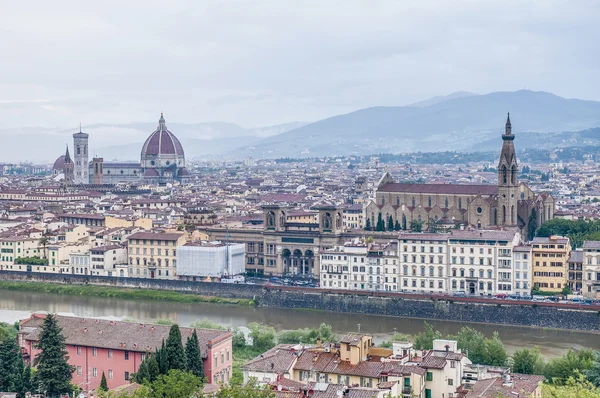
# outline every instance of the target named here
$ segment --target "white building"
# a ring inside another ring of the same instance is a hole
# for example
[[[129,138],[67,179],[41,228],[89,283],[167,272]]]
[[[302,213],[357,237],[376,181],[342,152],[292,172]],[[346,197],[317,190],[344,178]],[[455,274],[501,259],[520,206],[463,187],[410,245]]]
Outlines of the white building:
[[[492,295],[501,293],[513,294],[513,287],[514,275],[512,263],[513,257],[512,248],[520,243],[520,234],[515,230],[504,231],[488,230],[461,230],[452,232],[448,242],[448,248],[450,259],[450,291],[463,291],[471,295]]]
[[[521,296],[527,296],[531,294],[531,290],[533,286],[532,277],[533,277],[532,266],[532,247],[528,245],[522,245],[513,247],[514,267],[514,293]]]
[[[450,234],[401,233],[399,237],[400,269],[401,291],[405,291],[427,293],[444,293],[448,292],[448,242]]]
[[[397,291],[398,285],[398,255],[397,242],[393,241],[388,244],[368,244],[361,242],[347,243],[342,247],[335,247],[322,253],[320,259],[321,263],[320,280],[321,287],[336,289],[388,291]]]
[[[177,276],[184,278],[197,278],[214,277],[219,278],[238,275],[245,272],[245,244],[231,244],[227,245],[221,242],[197,242],[195,243],[188,243],[178,248],[177,253]]]
[[[583,256],[584,254],[583,263],[583,288],[582,290],[585,297],[596,299],[600,298],[600,241],[583,241]]]
[[[104,246],[94,247],[88,251],[82,252],[76,252],[70,253],[68,266],[61,266],[61,272],[66,273],[70,273],[78,275],[87,275],[128,277],[127,250],[125,247],[117,245]]]

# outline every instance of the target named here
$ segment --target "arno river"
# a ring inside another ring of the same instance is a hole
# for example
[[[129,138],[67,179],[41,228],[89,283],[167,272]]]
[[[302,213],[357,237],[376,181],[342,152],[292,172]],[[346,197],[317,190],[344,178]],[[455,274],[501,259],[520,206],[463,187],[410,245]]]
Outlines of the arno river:
[[[341,334],[358,330],[358,323],[362,332],[373,334],[377,342],[389,338],[395,329],[400,332],[414,335],[423,329],[423,320],[377,316],[346,314],[281,309],[240,307],[232,305],[210,304],[186,304],[170,302],[127,300],[20,292],[0,290],[0,322],[13,322],[29,316],[31,312],[42,311],[56,312],[65,315],[119,319],[127,318],[147,323],[161,319],[168,319],[186,326],[203,317],[227,327],[236,327],[245,326],[252,322],[258,322],[271,325],[278,331],[306,327],[315,327],[324,322],[332,325],[335,333]],[[497,330],[510,354],[517,348],[537,345],[545,356],[550,356],[561,354],[569,348],[591,348],[600,351],[600,335],[587,333],[485,324],[469,324],[489,336]],[[444,334],[455,333],[464,323],[441,321],[428,321]]]

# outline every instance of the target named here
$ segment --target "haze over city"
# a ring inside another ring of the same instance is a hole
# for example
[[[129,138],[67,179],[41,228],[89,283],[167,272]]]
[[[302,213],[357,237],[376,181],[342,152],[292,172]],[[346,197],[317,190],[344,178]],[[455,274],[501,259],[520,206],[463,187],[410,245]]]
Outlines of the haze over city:
[[[101,1],[0,2],[3,21],[0,31],[0,231],[0,398],[600,398],[600,104],[599,1],[523,0],[486,1],[346,0]]]

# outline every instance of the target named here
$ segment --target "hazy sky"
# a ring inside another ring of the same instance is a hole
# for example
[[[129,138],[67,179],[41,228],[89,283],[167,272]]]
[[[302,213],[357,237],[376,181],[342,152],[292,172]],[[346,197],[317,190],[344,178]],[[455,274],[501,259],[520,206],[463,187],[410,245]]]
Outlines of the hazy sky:
[[[600,2],[595,0],[569,1],[482,0],[462,1],[434,0],[341,0],[164,1],[22,1],[0,0],[3,21],[0,27],[0,117],[4,128],[22,126],[72,127],[81,121],[85,124],[155,121],[162,110],[170,121],[185,122],[226,121],[250,127],[300,120],[309,121],[374,105],[401,105],[460,90],[482,93],[523,89],[549,91],[565,97],[600,100],[600,23]]]

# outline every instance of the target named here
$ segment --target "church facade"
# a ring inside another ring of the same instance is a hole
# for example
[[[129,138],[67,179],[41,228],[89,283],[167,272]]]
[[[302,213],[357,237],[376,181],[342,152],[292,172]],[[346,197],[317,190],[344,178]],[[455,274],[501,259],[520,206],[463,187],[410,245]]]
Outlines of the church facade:
[[[424,229],[435,223],[437,226],[452,227],[458,224],[465,224],[479,229],[498,228],[518,228],[523,232],[523,236],[528,236],[531,222],[537,227],[547,220],[554,218],[555,200],[549,193],[536,194],[526,184],[518,181],[518,166],[510,117],[508,115],[504,133],[502,136],[503,144],[498,164],[498,181],[496,185],[438,184],[396,183],[391,175],[386,172],[378,183],[374,197],[365,208],[365,216],[371,226],[375,226],[380,216],[386,224],[391,216],[394,223],[398,222],[403,230],[409,229],[413,220],[421,221]]]
[[[75,160],[70,159],[68,148],[65,155],[60,156],[53,165],[53,177],[61,180],[66,184],[109,184],[145,182],[160,184],[185,180],[191,176],[185,165],[185,157],[183,147],[175,135],[167,129],[162,112],[157,129],[150,134],[142,148],[140,156],[140,162],[105,162],[102,157],[94,157],[90,163],[88,155],[88,143],[89,135],[80,131],[73,135]]]

